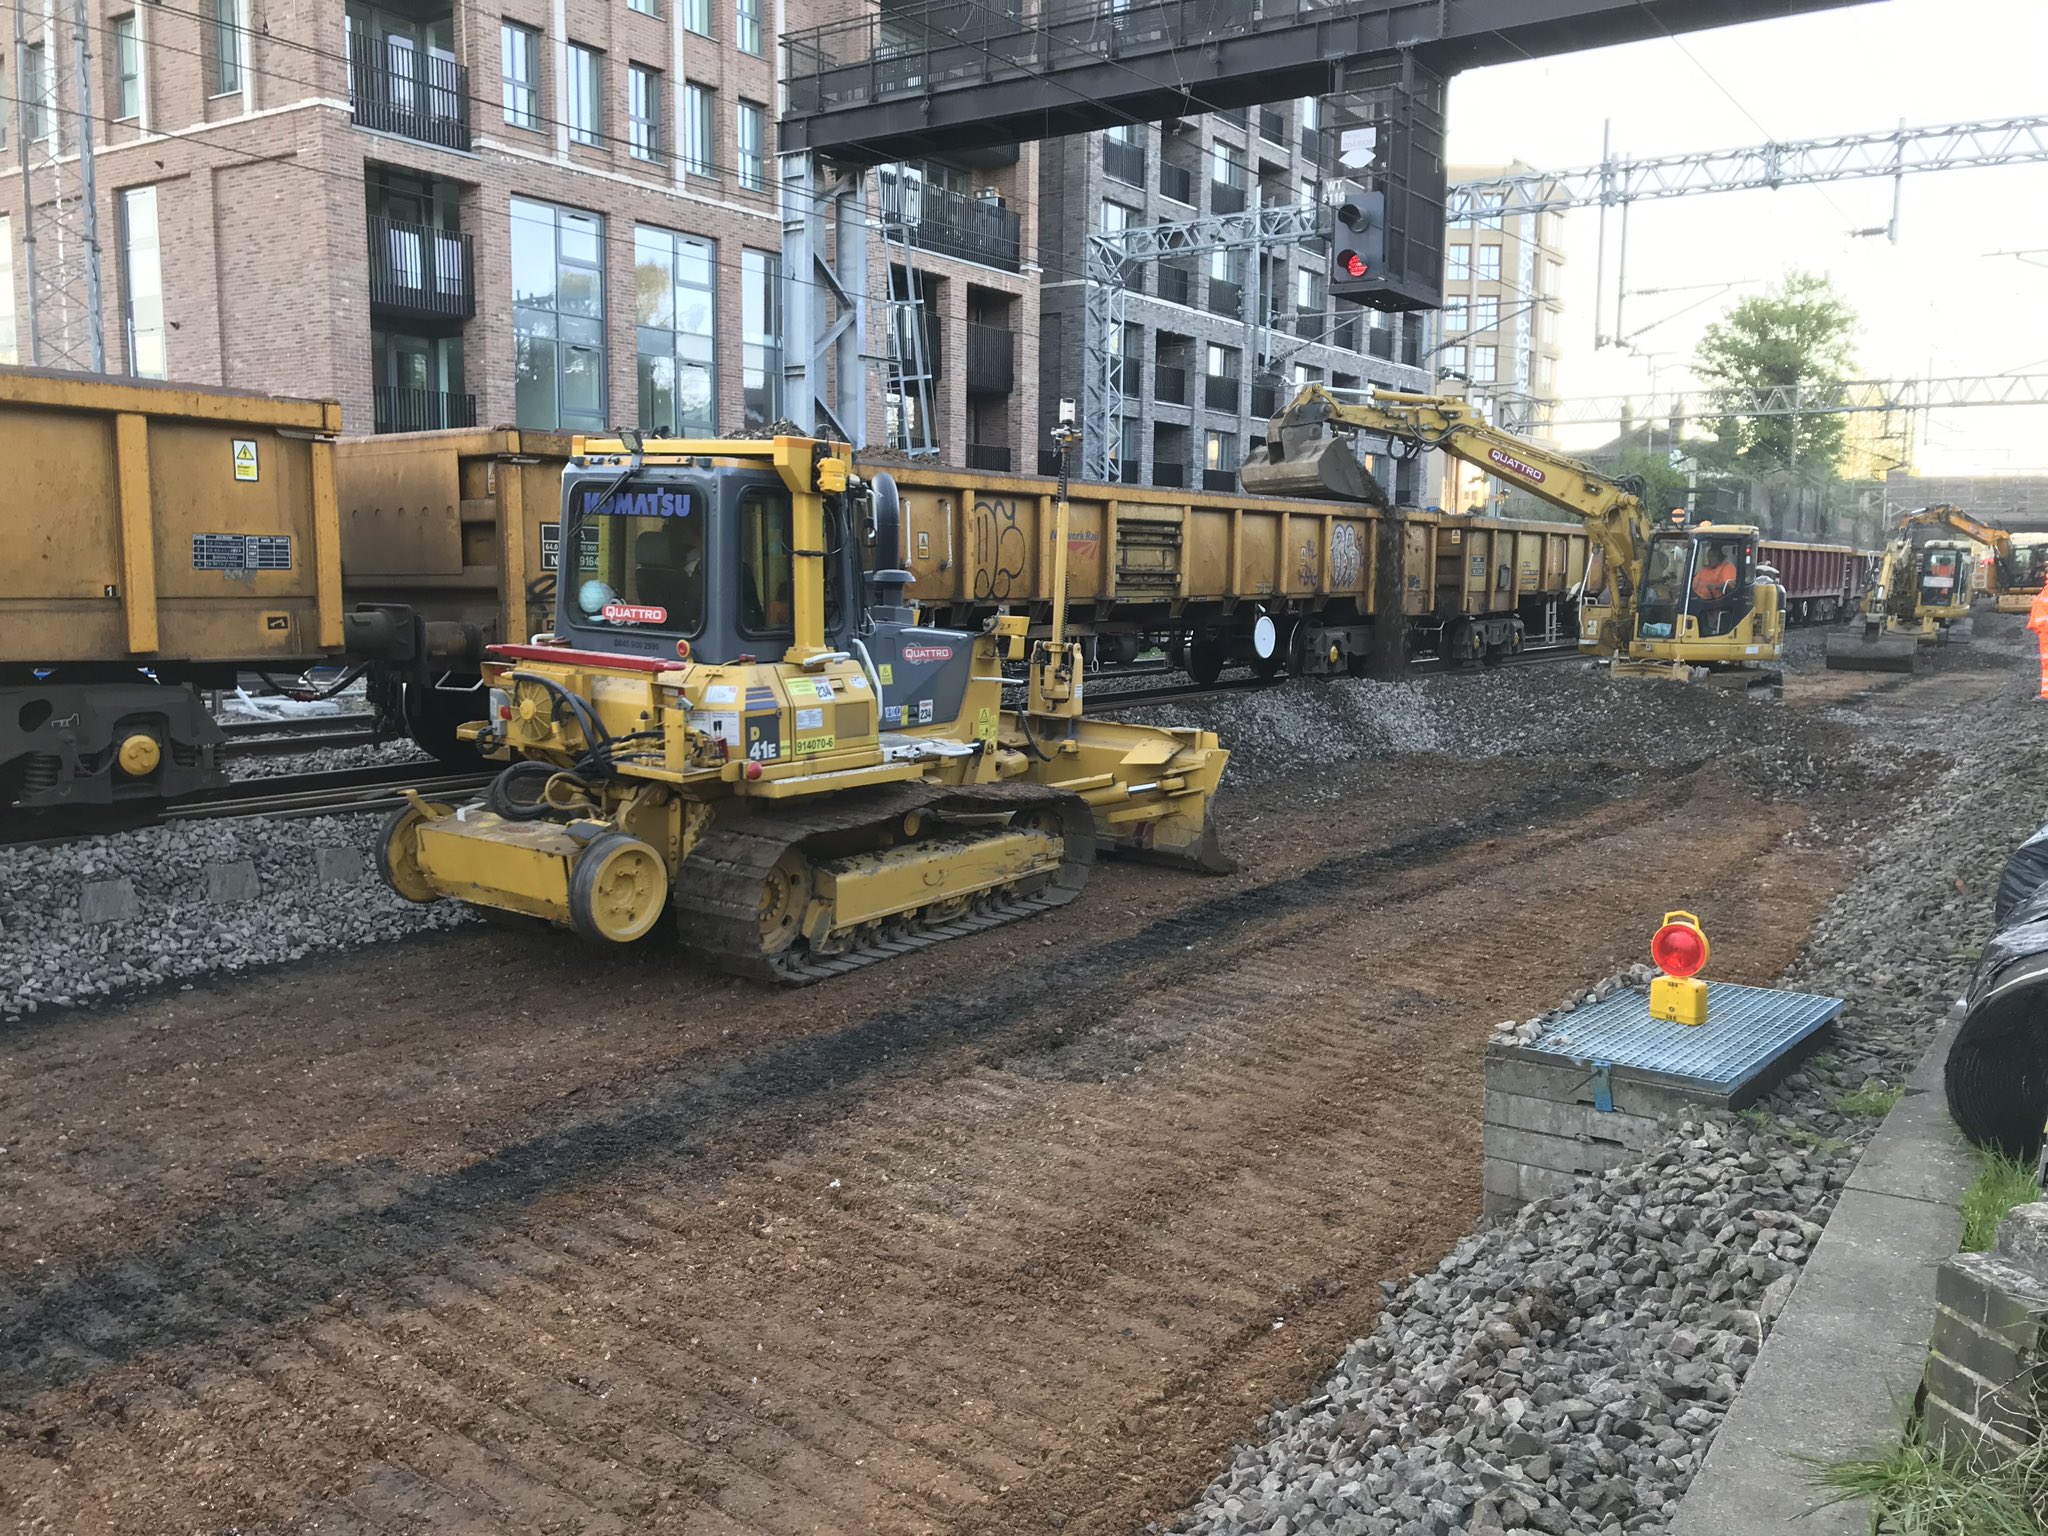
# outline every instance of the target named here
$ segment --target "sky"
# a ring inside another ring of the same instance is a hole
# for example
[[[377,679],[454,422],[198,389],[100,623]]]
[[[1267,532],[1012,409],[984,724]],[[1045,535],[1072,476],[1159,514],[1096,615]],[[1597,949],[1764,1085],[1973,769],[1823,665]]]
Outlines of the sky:
[[[1625,318],[1635,352],[1593,346],[1598,211],[1577,209],[1564,216],[1565,286],[1559,393],[1567,397],[1644,391],[1693,383],[1688,367],[1705,325],[1793,269],[1827,274],[1860,317],[1856,377],[1870,378],[2048,372],[2048,164],[1908,175],[1898,243],[1848,233],[1890,220],[1894,185],[1888,178],[1637,203],[1630,216],[1627,288],[1634,290],[1741,281],[1734,289],[1628,297]],[[1451,81],[1448,156],[1454,166],[1522,161],[1537,168],[1572,168],[1600,162],[1603,121],[1611,120],[1615,157],[1644,157],[1891,129],[2048,113],[2048,0],[1878,0],[1814,14],[1464,72]],[[1972,408],[1929,413],[1917,433],[1916,466],[1927,474],[2048,472],[2048,408]],[[1612,331],[1618,223],[1610,212],[1606,314]],[[1589,446],[1612,432],[1563,432],[1567,446]]]

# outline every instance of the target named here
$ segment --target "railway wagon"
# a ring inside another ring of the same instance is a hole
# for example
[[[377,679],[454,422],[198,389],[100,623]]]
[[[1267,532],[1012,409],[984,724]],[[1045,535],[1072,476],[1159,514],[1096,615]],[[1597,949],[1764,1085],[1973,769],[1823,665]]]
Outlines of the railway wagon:
[[[1778,571],[1787,624],[1830,623],[1849,611],[1871,576],[1878,555],[1846,546],[1766,539],[1760,546],[1760,560]]]
[[[218,781],[223,734],[202,704],[199,688],[232,686],[239,670],[280,667],[338,647],[342,637],[342,568],[333,467],[341,412],[329,402],[0,366],[0,662],[0,805],[99,805],[174,797]]]
[[[1103,665],[1129,661],[1151,646],[1164,645],[1198,680],[1212,678],[1227,664],[1247,664],[1268,675],[1362,673],[1372,657],[1437,652],[1458,660],[1505,654],[1534,638],[1563,642],[1577,634],[1573,591],[1585,574],[1587,536],[1574,525],[1381,510],[1367,505],[1079,484],[1071,487],[1067,559],[1069,618]],[[1043,622],[1051,606],[1049,538],[1057,483],[1044,478],[890,466],[901,493],[909,593],[934,622],[950,627],[975,625],[1000,606]],[[1381,613],[1398,613],[1398,624],[1379,625]]]

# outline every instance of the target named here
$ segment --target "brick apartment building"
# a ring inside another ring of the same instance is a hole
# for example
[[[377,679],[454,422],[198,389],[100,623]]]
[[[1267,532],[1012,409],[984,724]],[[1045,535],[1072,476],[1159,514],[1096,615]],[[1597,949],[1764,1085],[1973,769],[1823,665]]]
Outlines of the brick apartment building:
[[[711,432],[782,415],[781,243],[776,176],[776,35],[821,19],[824,0],[509,0],[487,11],[437,0],[88,0],[101,264],[109,370],[339,399],[351,432],[510,423],[575,431],[620,426]],[[978,164],[896,167],[896,185],[919,188],[911,208],[934,353],[934,428],[950,459],[973,444],[992,465],[1035,431],[1038,298],[1033,265],[1036,150],[1029,146]],[[80,118],[66,22],[16,55],[11,29],[0,33],[7,161],[22,129],[65,153]],[[20,177],[0,177],[0,360],[29,362]],[[889,272],[879,234],[869,262],[877,299]],[[884,436],[880,386],[871,393],[870,439]]]

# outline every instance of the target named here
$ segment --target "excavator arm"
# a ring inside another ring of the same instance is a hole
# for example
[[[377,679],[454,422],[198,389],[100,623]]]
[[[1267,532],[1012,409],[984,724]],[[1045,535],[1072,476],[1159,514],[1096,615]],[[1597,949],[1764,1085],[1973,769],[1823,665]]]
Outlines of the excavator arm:
[[[1582,519],[1601,556],[1601,588],[1614,618],[1602,628],[1606,648],[1624,649],[1635,628],[1635,573],[1641,569],[1652,527],[1641,497],[1627,485],[1563,454],[1517,437],[1483,420],[1464,399],[1379,390],[1364,402],[1342,402],[1319,385],[1309,385],[1271,422],[1266,443],[1240,470],[1244,487],[1253,493],[1366,501],[1385,505],[1387,499],[1362,468],[1352,438],[1359,431],[1381,434],[1412,452],[1437,449],[1522,488],[1542,500]]]

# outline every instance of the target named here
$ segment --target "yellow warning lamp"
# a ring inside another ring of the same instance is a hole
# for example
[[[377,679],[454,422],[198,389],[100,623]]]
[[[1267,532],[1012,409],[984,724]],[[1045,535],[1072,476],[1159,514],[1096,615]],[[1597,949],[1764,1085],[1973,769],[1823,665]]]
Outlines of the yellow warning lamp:
[[[1696,976],[1710,958],[1710,945],[1695,915],[1683,911],[1667,913],[1651,942],[1651,957],[1662,973],[1651,982],[1648,1008],[1652,1018],[1696,1027],[1706,1022],[1708,1003],[1707,984]]]

